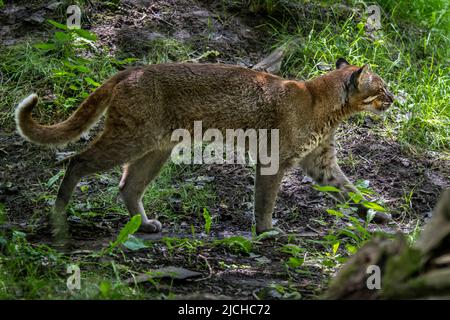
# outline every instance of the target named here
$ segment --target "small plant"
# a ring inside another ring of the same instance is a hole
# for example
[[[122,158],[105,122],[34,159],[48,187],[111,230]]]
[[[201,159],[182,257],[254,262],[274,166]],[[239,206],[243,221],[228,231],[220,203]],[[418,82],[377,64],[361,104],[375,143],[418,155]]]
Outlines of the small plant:
[[[324,238],[319,242],[328,250],[321,255],[321,265],[332,268],[346,261],[348,255],[353,254],[368,241],[373,237],[372,233],[368,231],[367,227],[369,223],[376,211],[385,212],[386,210],[383,206],[373,201],[365,200],[365,197],[373,196],[374,192],[369,188],[368,181],[359,181],[355,184],[359,192],[357,193],[350,192],[348,201],[344,203],[339,203],[335,208],[325,210],[328,214],[336,218],[335,223],[338,227],[332,227]],[[361,205],[369,209],[369,216],[364,222],[357,218],[355,213],[356,209],[356,205]],[[340,192],[340,190],[331,186],[315,186],[316,189],[323,192]],[[339,222],[345,221],[344,225]]]
[[[70,29],[65,25],[59,23],[53,20],[47,20],[49,24],[50,24],[60,30],[55,32],[52,39],[50,41],[36,44],[35,47],[41,50],[53,52],[63,57],[68,58],[73,57],[77,48],[84,48],[91,41],[96,41],[97,38],[95,34],[83,29]]]
[[[304,261],[302,254],[304,251],[303,249],[294,244],[286,244],[279,249],[279,251],[287,254],[290,256],[286,262],[285,261],[285,265],[289,268],[294,269],[294,270],[303,265]]]
[[[37,294],[44,296],[51,295],[53,290],[58,287],[62,287],[63,284],[60,278],[59,273],[65,264],[65,258],[59,253],[44,245],[32,245],[27,241],[25,233],[18,231],[14,231],[8,236],[0,232],[0,299],[21,298],[35,298]]]
[[[104,79],[98,77],[98,73],[92,68],[96,61],[85,57],[85,52],[92,48],[92,44],[97,38],[95,34],[83,29],[70,29],[65,25],[59,23],[53,20],[48,20],[48,23],[57,29],[49,41],[35,44],[34,47],[40,51],[47,59],[51,60],[55,66],[52,71],[52,75],[53,81],[63,84],[61,91],[57,93],[55,104],[60,104],[67,109],[72,107],[81,100],[87,97],[92,90],[100,86],[100,82]],[[114,62],[110,61],[111,65]]]
[[[55,185],[58,180],[65,175],[65,170],[59,170],[58,173],[51,177],[47,182],[47,187],[50,188]]]
[[[139,251],[137,250],[148,248],[150,245],[143,240],[132,235],[129,235],[128,239],[124,242],[121,244],[125,247],[130,250],[135,251]]]
[[[203,216],[205,220],[205,226],[204,224],[206,234],[209,234],[210,232],[211,227],[212,223],[212,219],[210,214],[208,210],[205,207],[203,210]]]
[[[163,237],[162,241],[166,246],[170,254],[174,254],[173,253],[175,249],[179,249],[189,254],[193,254],[197,252],[199,246],[203,245],[203,242],[200,240],[194,240],[186,238],[185,238]]]
[[[175,39],[156,39],[150,42],[148,46],[152,48],[151,49],[146,57],[144,57],[144,64],[153,63],[164,63],[177,61],[178,62],[182,62],[186,61],[190,59],[193,51],[190,47],[183,43]]]
[[[245,5],[249,7],[250,11],[256,13],[266,13],[270,15],[274,12],[275,7],[279,1],[275,0],[247,0],[245,1]]]
[[[251,241],[241,236],[233,236],[224,239],[216,240],[212,243],[216,246],[224,247],[225,248],[233,253],[240,254],[249,254],[251,251],[253,246]]]
[[[144,196],[144,202],[152,208],[161,217],[167,218],[172,221],[176,221],[182,217],[191,216],[194,214],[200,218],[203,218],[204,208],[209,208],[215,199],[215,194],[209,182],[199,187],[192,182],[183,181],[175,184],[173,181],[173,176],[185,176],[188,169],[186,167],[172,163],[167,163],[163,167],[159,176],[149,187]],[[206,228],[206,219],[205,226]]]
[[[129,241],[129,236],[135,233],[139,228],[141,224],[141,216],[139,215],[134,215],[128,222],[121,230],[116,240],[110,244],[109,248],[109,252],[112,252],[115,248],[121,244],[124,244],[128,239]]]
[[[289,299],[296,300],[301,299],[302,295],[301,294],[296,288],[291,285],[285,286],[280,284],[274,283],[269,286],[270,291],[271,289],[270,295],[277,298],[282,299]]]

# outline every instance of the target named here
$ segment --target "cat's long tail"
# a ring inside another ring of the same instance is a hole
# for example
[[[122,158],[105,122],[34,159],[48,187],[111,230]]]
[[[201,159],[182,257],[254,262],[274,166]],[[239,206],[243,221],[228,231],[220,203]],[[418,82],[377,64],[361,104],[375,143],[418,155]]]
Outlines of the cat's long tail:
[[[16,109],[15,116],[17,129],[20,135],[29,141],[38,144],[52,146],[62,146],[78,140],[82,134],[91,128],[100,118],[109,105],[111,98],[114,86],[126,77],[130,73],[129,69],[114,76],[101,86],[94,91],[78,108],[69,118],[62,122],[52,125],[42,125],[38,123],[32,118],[31,114],[38,101],[38,95],[32,94],[23,100]]]

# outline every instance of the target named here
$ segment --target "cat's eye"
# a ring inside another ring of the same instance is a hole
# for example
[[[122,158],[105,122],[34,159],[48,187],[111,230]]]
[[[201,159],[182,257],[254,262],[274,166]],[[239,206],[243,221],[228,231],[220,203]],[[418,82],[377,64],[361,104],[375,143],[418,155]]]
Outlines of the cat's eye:
[[[372,102],[378,98],[378,96],[376,95],[374,96],[370,96],[363,100],[363,103],[368,104],[372,103]]]

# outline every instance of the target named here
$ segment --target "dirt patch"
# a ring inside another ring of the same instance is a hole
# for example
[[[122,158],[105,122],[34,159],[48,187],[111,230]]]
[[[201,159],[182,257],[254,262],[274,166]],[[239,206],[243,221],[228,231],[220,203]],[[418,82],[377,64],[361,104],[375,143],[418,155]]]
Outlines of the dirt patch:
[[[264,48],[268,44],[258,39],[267,39],[269,35],[266,28],[255,28],[263,20],[248,16],[228,15],[220,8],[216,8],[203,1],[130,1],[124,1],[122,6],[115,15],[108,18],[108,23],[93,26],[92,30],[98,34],[101,42],[111,48],[113,53],[117,50],[128,55],[140,57],[151,51],[155,40],[170,38],[190,45],[197,56],[204,52],[215,51],[216,53],[203,58],[202,61],[242,64],[250,67],[260,59]]]

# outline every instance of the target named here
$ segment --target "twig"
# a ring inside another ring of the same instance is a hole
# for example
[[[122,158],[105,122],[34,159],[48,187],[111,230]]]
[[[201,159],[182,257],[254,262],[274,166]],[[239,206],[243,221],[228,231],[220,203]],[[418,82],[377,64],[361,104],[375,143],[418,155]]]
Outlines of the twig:
[[[212,269],[211,265],[209,264],[208,259],[204,256],[203,255],[199,255],[199,257],[203,259],[205,262],[208,268],[209,272],[209,274],[205,277],[198,279],[194,279],[193,281],[197,282],[206,280],[212,277],[213,270]]]
[[[319,235],[321,234],[321,232],[314,228],[309,225],[306,225],[306,227]]]

